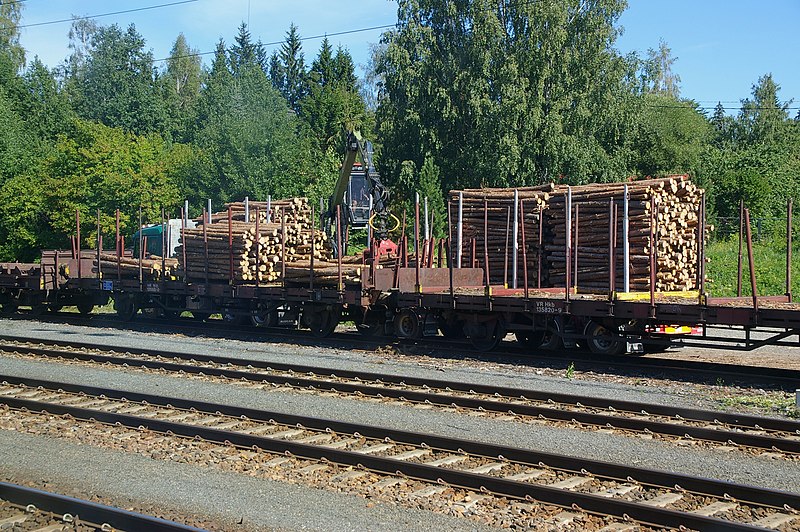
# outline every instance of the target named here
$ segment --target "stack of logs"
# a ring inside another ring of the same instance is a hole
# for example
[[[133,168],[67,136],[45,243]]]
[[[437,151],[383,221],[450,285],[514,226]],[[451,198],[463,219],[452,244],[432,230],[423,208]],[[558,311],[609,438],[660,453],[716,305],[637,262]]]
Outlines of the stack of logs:
[[[174,275],[179,266],[177,258],[162,258],[155,255],[140,259],[127,255],[118,257],[116,253],[101,252],[99,257],[100,261],[100,267],[103,277],[116,278],[118,272],[120,277],[125,279],[138,278],[141,266],[142,279],[152,280],[165,279]],[[97,268],[97,255],[92,251],[93,265]]]
[[[611,286],[610,270],[615,272],[614,290],[624,290],[624,237],[623,203],[624,187],[628,185],[630,281],[630,291],[648,291],[650,286],[651,208],[655,241],[655,290],[660,291],[686,291],[696,289],[698,278],[698,224],[703,192],[684,175],[624,183],[592,184],[572,187],[572,230],[570,255],[571,285],[583,291],[608,291]],[[557,287],[565,286],[566,268],[566,222],[567,186],[549,184],[535,187],[518,188],[518,227],[517,286],[521,287],[527,274],[529,287]],[[459,195],[463,196],[461,267],[488,267],[491,285],[512,284],[514,205],[514,189],[469,189],[451,192],[452,224],[455,233]],[[454,233],[454,249],[458,242]],[[577,272],[574,266],[577,253]]]
[[[687,291],[697,288],[698,272],[698,236],[699,215],[703,191],[691,182],[687,176],[672,176],[667,178],[628,182],[630,291],[648,291],[650,287],[650,269],[651,223],[655,239],[655,257],[656,262],[655,291]],[[613,289],[623,291],[624,251],[624,183],[572,186],[571,286],[587,291],[611,289],[611,269],[615,272]],[[548,284],[552,286],[564,286],[566,270],[566,220],[567,188],[559,186],[550,199],[544,222],[545,226],[544,252],[547,259]]]
[[[455,233],[459,197],[463,197],[461,267],[480,267],[488,269],[491,285],[510,284],[513,277],[513,241],[514,189],[483,188],[451,191],[453,236],[454,248],[458,246]],[[538,239],[540,228],[540,215],[555,188],[553,184],[516,189],[521,204],[518,208],[518,240],[519,246],[517,266],[517,273],[520,287],[525,273],[525,260],[528,265],[528,275],[535,277],[538,273],[539,256]]]
[[[288,282],[307,283],[311,281],[312,249],[314,261],[314,283],[318,285],[336,285],[339,277],[338,263],[332,260],[332,250],[326,233],[315,228],[310,205],[305,197],[267,202],[249,202],[249,220],[245,220],[245,203],[239,202],[226,204],[226,211],[211,214],[211,224],[199,219],[200,227],[183,230],[182,245],[175,251],[189,281],[231,281],[236,283],[269,284],[284,279]],[[360,279],[360,260],[358,265],[349,263],[342,266],[342,281],[352,281]]]

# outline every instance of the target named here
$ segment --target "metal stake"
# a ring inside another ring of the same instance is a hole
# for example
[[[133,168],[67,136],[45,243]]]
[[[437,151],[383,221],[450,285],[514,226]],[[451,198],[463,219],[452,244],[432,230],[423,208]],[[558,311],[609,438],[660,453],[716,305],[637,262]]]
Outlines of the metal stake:
[[[623,223],[623,276],[624,292],[630,292],[630,238],[629,215],[629,194],[628,185],[624,185]]]
[[[514,289],[518,288],[518,260],[519,246],[518,237],[519,215],[519,196],[518,189],[514,189],[514,204],[512,234],[512,288]]]
[[[457,237],[456,260],[456,267],[461,269],[462,263],[463,233],[463,192],[459,192],[458,203]]]
[[[754,260],[753,251],[751,230],[749,209],[745,208],[744,212],[745,220],[745,225],[747,244],[747,249],[750,279],[752,295],[753,307],[757,313],[758,310],[757,286],[756,281]]]
[[[787,203],[787,234],[786,241],[787,245],[786,260],[786,294],[790,303],[792,300],[792,273],[791,269],[792,257],[792,222],[793,200],[790,198]]]

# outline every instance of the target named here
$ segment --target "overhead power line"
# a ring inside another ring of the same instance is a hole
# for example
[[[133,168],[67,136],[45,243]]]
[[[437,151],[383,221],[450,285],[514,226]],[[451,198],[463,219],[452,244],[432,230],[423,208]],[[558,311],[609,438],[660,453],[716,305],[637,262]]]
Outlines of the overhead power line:
[[[327,33],[299,38],[300,41],[304,41],[350,34],[386,29],[396,27],[396,24],[384,24],[386,25],[381,25],[342,31]],[[190,54],[185,54],[178,56],[157,59],[153,62],[161,62],[173,59],[192,57],[197,57],[216,54],[216,50],[214,51],[199,52]],[[286,41],[283,40],[264,43],[260,43],[264,46],[274,46],[282,44]],[[231,51],[231,49],[227,49],[226,51]]]
[[[92,15],[74,17],[67,19],[61,19],[28,24],[16,25],[15,28],[27,28],[51,25],[68,22],[71,22],[76,19],[90,19],[130,13],[151,10],[196,2],[199,0],[181,0],[175,2],[167,3],[144,7],[103,13]],[[4,29],[8,29],[8,27],[4,27]]]

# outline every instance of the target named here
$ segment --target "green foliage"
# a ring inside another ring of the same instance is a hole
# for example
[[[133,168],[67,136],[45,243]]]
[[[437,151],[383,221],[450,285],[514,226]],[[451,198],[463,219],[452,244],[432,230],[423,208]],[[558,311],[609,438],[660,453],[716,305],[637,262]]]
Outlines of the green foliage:
[[[643,98],[643,106],[638,140],[636,144],[639,157],[637,168],[639,175],[647,176],[686,173],[696,176],[701,165],[701,160],[711,136],[711,128],[708,121],[692,101],[679,101],[673,97],[665,94],[645,94]]]
[[[160,80],[165,94],[164,98],[169,119],[169,128],[173,137],[185,140],[191,128],[191,122],[195,115],[195,106],[199,97],[203,76],[200,57],[197,50],[189,46],[182,32],[176,39],[167,62],[166,70]]]
[[[161,207],[177,205],[179,197],[175,183],[180,167],[176,162],[181,161],[158,135],[137,136],[122,130],[87,121],[78,121],[75,126],[75,134],[69,138],[61,137],[55,145],[55,153],[44,160],[40,172],[45,176],[43,186],[43,207],[49,215],[49,228],[53,235],[52,240],[63,242],[63,235],[75,234],[75,211],[79,211],[86,227],[82,232],[86,244],[91,244],[95,239],[97,211],[101,213],[101,229],[106,232],[114,231],[114,209],[120,209],[123,228],[131,230],[138,222],[138,210],[141,205],[145,220],[159,220]]]
[[[25,62],[25,51],[19,42],[20,32],[20,23],[24,6],[24,2],[4,2],[0,4],[0,53],[8,56],[16,72],[24,66]]]
[[[119,127],[137,134],[163,131],[166,121],[166,112],[154,74],[153,54],[145,49],[145,41],[132,24],[124,32],[116,25],[98,28],[91,38],[92,47],[86,60],[85,69],[75,73],[70,82],[74,108],[80,117],[99,121],[110,127]]]
[[[753,99],[744,100],[740,113],[734,118],[722,116],[716,111],[712,119],[715,137],[704,156],[701,178],[704,184],[709,187],[714,209],[720,216],[738,216],[738,203],[742,198],[754,217],[770,217],[781,213],[789,197],[799,198],[800,191],[800,124],[788,116],[788,102],[781,102],[778,95],[780,87],[773,81],[771,74],[760,78],[753,88]]]
[[[240,199],[247,195],[255,199],[265,199],[268,194],[278,197],[301,195],[310,178],[302,140],[296,137],[296,120],[290,113],[285,101],[272,87],[263,70],[256,66],[250,66],[235,76],[218,64],[220,57],[210,75],[207,89],[201,97],[202,117],[194,142],[203,153],[200,167],[185,192],[195,201],[213,198],[222,201]]]
[[[297,26],[291,24],[284,41],[277,56],[278,61],[273,61],[274,69],[270,68],[270,76],[273,83],[289,104],[290,108],[296,112],[300,112],[300,102],[306,95],[308,91],[308,74],[306,70],[301,40]]]
[[[334,57],[329,42],[324,39],[317,58],[313,61],[309,74],[309,92],[300,103],[300,113],[320,151],[333,149],[342,155],[344,144],[344,135],[347,131],[356,130],[366,133],[368,119],[364,103],[358,92],[358,87],[353,64],[349,53],[339,48]]]
[[[386,33],[375,65],[383,93],[378,109],[378,128],[384,144],[382,165],[392,184],[399,182],[402,161],[413,160],[420,167],[429,152],[441,167],[445,188],[473,186],[513,186],[565,178],[570,181],[607,180],[626,175],[630,167],[630,114],[636,110],[632,106],[634,64],[612,51],[617,32],[613,25],[625,7],[622,1],[604,0],[587,5],[576,2],[528,2],[499,5],[480,0],[455,3],[450,0],[401,0],[398,11],[398,29]]]

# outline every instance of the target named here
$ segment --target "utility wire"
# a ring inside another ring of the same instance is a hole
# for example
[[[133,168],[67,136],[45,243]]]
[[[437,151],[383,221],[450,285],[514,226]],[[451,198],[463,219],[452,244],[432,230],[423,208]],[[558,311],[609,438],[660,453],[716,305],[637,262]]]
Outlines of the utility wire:
[[[182,0],[174,2],[161,4],[157,5],[118,11],[85,16],[79,16],[67,19],[62,19],[28,24],[16,25],[12,27],[19,28],[17,29],[44,26],[68,22],[78,19],[90,19],[116,15],[143,11],[156,9],[179,5],[197,2],[199,0]],[[7,25],[1,29],[10,29]]]
[[[370,31],[386,29],[396,27],[396,24],[384,24],[386,25],[381,25],[369,27],[322,34],[298,38],[298,40],[303,41],[318,39],[328,37],[345,35]],[[163,62],[173,59],[204,56],[216,54],[216,50],[212,51],[200,52],[189,54],[185,54],[178,56],[156,59],[153,62]],[[261,43],[262,46],[274,46],[282,44],[286,41],[283,40],[264,43]],[[225,51],[230,51],[233,49],[228,49]]]

